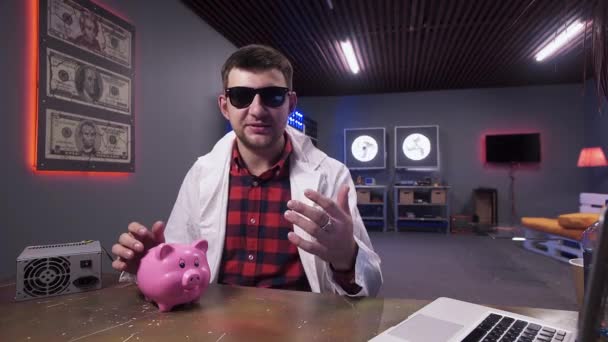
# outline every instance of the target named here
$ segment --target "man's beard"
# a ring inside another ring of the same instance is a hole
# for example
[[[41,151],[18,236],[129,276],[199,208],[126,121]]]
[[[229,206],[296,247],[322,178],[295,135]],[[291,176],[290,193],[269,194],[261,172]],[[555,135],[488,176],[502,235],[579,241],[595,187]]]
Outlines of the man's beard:
[[[270,135],[266,136],[262,139],[257,139],[253,138],[253,139],[249,136],[243,130],[239,132],[235,131],[235,133],[239,139],[240,142],[248,149],[253,151],[260,150],[264,150],[272,147],[280,141],[281,135],[274,132]]]

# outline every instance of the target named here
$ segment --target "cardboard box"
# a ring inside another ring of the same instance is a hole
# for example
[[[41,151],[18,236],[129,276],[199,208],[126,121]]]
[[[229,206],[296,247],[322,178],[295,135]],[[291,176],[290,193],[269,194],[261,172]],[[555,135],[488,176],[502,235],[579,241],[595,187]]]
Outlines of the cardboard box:
[[[366,189],[357,189],[357,203],[360,204],[366,204],[371,203],[371,191]]]
[[[402,204],[413,204],[414,202],[414,191],[410,189],[400,189],[399,192],[399,203]]]
[[[434,204],[446,204],[446,191],[443,189],[437,189],[431,191],[431,203]]]

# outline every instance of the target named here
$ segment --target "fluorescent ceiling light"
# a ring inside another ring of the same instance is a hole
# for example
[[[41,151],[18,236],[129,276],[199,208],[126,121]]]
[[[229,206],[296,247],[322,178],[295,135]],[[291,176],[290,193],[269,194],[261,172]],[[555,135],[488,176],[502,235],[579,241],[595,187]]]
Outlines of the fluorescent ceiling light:
[[[351,70],[354,74],[357,74],[360,70],[351,42],[347,40],[348,41],[340,42],[340,43],[343,53]]]
[[[535,57],[536,61],[540,62],[544,60],[550,56],[567,43],[580,32],[584,28],[584,24],[577,20],[571,24],[563,31],[552,41],[543,48]]]
[[[524,241],[527,239],[524,237],[513,237],[512,240],[515,241]]]

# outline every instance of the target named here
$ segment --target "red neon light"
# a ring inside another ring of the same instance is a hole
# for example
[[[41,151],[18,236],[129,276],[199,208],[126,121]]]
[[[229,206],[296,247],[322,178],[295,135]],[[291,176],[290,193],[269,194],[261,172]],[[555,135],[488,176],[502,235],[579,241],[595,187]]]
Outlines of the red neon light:
[[[36,175],[71,176],[105,178],[126,178],[132,173],[124,172],[75,171],[57,171],[37,170],[37,156],[38,136],[37,132],[38,126],[38,86],[39,76],[38,72],[39,40],[39,0],[30,0],[26,2],[26,17],[29,18],[29,23],[26,19],[26,35],[27,39],[26,46],[24,53],[25,59],[25,103],[24,107],[25,111],[24,119],[26,132],[24,136],[26,140],[24,144],[26,147],[26,159],[27,169],[31,169]],[[124,19],[124,15],[119,17]]]
[[[31,0],[26,3],[27,10],[26,17],[30,19],[26,28],[26,35],[27,39],[24,53],[25,59],[25,76],[26,80],[25,85],[25,113],[24,118],[26,122],[26,134],[23,135],[26,139],[25,143],[27,156],[26,157],[27,168],[36,171],[37,122],[37,108],[38,98],[37,83],[38,77],[37,73],[38,69],[38,33],[39,17],[38,19],[39,5],[37,0]]]

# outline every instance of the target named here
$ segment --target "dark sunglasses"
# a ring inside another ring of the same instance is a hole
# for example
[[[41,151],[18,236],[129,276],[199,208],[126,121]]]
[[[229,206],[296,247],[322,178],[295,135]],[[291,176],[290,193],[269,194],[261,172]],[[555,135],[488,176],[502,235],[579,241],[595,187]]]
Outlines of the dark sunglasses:
[[[226,88],[225,93],[230,100],[231,104],[235,107],[240,109],[248,107],[252,102],[256,94],[259,94],[262,102],[266,106],[274,108],[281,106],[284,102],[289,89],[285,87],[272,86],[257,89],[248,87],[237,87]]]

